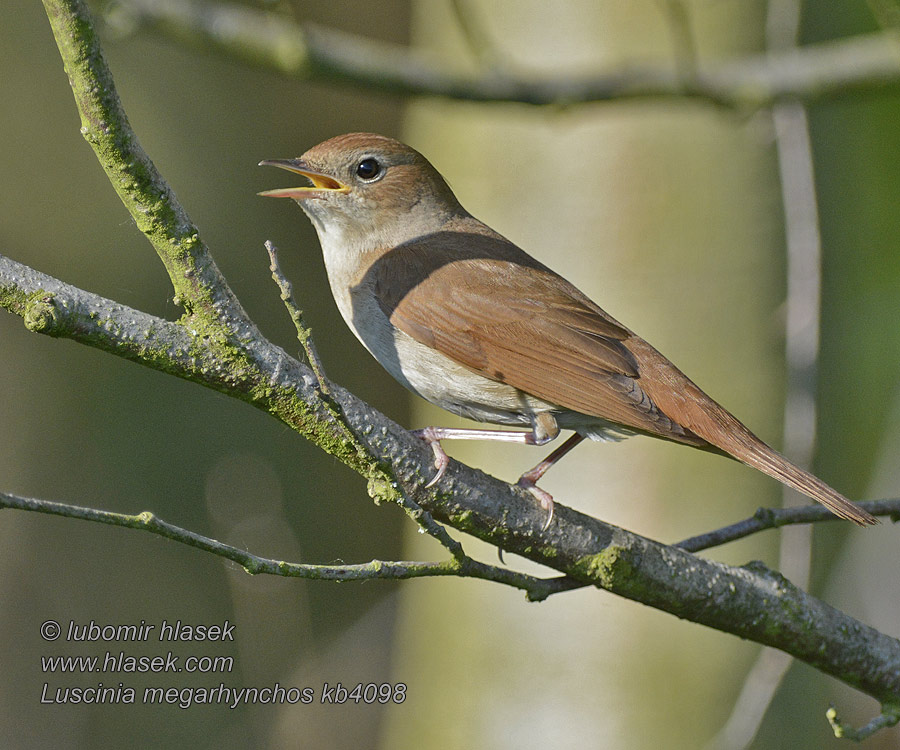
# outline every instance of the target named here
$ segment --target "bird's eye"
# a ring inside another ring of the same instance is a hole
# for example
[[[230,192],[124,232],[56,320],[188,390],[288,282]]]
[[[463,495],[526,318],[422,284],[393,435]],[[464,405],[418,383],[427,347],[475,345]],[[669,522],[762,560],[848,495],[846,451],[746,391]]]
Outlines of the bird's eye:
[[[372,180],[380,176],[382,172],[382,168],[379,162],[373,158],[369,157],[360,161],[356,169],[357,176],[364,180]]]

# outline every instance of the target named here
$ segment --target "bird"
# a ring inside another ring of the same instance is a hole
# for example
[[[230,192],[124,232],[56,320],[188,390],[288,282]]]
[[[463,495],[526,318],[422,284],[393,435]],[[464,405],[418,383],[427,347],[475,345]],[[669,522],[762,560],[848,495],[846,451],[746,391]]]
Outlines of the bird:
[[[427,487],[441,480],[449,461],[440,441],[447,439],[486,439],[544,446],[568,429],[573,436],[518,480],[548,513],[544,529],[553,521],[553,497],[536,485],[546,471],[584,439],[617,440],[634,435],[646,435],[731,457],[818,501],[837,516],[863,526],[878,523],[876,518],[813,475],[775,451],[708,395],[656,349],[601,308],[575,286],[466,211],[439,172],[418,151],[390,137],[369,133],[351,133],[327,139],[297,158],[263,160],[258,164],[280,168],[306,177],[310,185],[262,191],[259,196],[293,199],[311,220],[319,238],[330,288],[341,316],[361,343],[394,378],[414,393],[452,413],[481,423],[525,428],[517,430],[428,427],[414,432],[433,448],[436,472]]]

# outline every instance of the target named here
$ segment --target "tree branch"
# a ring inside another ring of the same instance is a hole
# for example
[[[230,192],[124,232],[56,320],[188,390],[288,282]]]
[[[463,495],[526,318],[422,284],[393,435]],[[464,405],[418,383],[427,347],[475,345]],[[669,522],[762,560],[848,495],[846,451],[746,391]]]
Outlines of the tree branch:
[[[292,563],[261,557],[169,523],[150,512],[129,515],[36,499],[0,492],[0,507],[33,511],[149,532],[202,550],[238,563],[251,575],[264,574],[328,581],[396,580],[422,577],[447,576],[478,578],[508,585],[525,591],[530,601],[542,601],[552,594],[568,590],[578,584],[564,577],[543,579],[496,566],[484,564],[467,557],[463,560],[451,559],[443,562],[391,561],[372,560],[368,563],[335,566]]]
[[[190,218],[143,149],[130,125],[117,93],[86,6],[80,3],[68,5],[46,0],[44,4],[76,102],[82,124],[81,133],[91,146],[117,193],[137,225],[153,246],[166,268],[175,292],[175,302],[185,306],[187,315],[193,317],[192,325],[199,326],[214,321],[215,332],[243,339],[259,335],[223,278]]]
[[[696,552],[709,549],[769,529],[790,525],[826,522],[841,520],[821,505],[803,505],[777,508],[759,508],[753,516],[730,525],[686,539],[673,545],[688,552]],[[885,500],[858,502],[859,506],[876,516],[888,516],[895,524],[900,518],[900,499],[889,499]]]
[[[557,504],[553,525],[543,533],[544,515],[529,493],[453,461],[437,487],[425,487],[431,474],[431,454],[425,444],[335,384],[326,387],[356,440],[351,440],[323,399],[314,373],[263,338],[242,312],[198,239],[185,248],[176,241],[174,250],[155,244],[165,264],[187,274],[173,283],[190,308],[188,315],[176,322],[162,320],[83,291],[0,256],[0,305],[23,318],[30,331],[71,338],[242,399],[272,414],[367,478],[372,497],[394,500],[405,496],[437,519],[497,546],[558,570],[578,584],[592,585],[704,625],[780,649],[880,700],[887,707],[900,705],[900,642],[817,600],[757,562],[738,568],[695,556],[684,550],[663,545]],[[70,77],[92,94],[75,98],[80,108],[101,107],[95,128],[115,137],[96,153],[114,182],[129,169],[118,161],[134,157],[135,139],[111,89],[97,96],[95,90],[113,86],[81,0],[45,0]],[[174,528],[147,516],[120,516],[121,525],[142,525],[172,537]],[[174,195],[152,178],[160,191],[153,206],[163,217],[176,215]],[[127,192],[123,199],[133,213],[140,213],[146,206]],[[114,523],[103,511],[78,510],[106,523]],[[546,585],[563,589],[577,584],[566,579],[554,579]],[[194,226],[180,219],[168,226],[178,229]],[[186,532],[185,540],[193,544],[203,538]],[[24,504],[23,509],[48,510]],[[441,565],[461,564],[457,558]]]
[[[900,642],[886,636],[798,590],[781,577],[757,564],[738,568],[700,558],[627,532],[557,504],[554,525],[541,534],[544,518],[529,494],[453,461],[438,489],[425,490],[420,467],[430,467],[430,453],[425,445],[333,383],[328,385],[353,430],[382,461],[392,461],[392,472],[400,486],[435,517],[491,543],[559,570],[582,584],[594,585],[699,623],[782,649],[887,703],[900,702]],[[67,285],[0,257],[0,304],[24,318],[31,330],[78,340],[247,400],[281,418],[322,445],[320,430],[334,424],[331,415],[318,401],[315,377],[310,370],[266,342],[266,356],[257,358],[258,367],[223,368],[215,346],[181,324],[163,321]],[[296,419],[298,401],[303,403],[304,420]],[[552,586],[569,587],[569,582],[558,581]]]
[[[308,24],[298,25],[279,15],[230,4],[188,0],[121,0],[109,21],[123,27],[145,26],[179,40],[202,44],[232,57],[297,78],[329,80],[380,92],[415,96],[433,96],[481,102],[517,102],[522,104],[568,106],[587,103],[648,98],[692,98],[739,109],[758,109],[789,98],[809,102],[853,91],[872,91],[900,83],[900,42],[892,30],[726,61],[697,61],[688,65],[630,65],[619,70],[585,76],[565,76],[535,81],[491,67],[475,75],[453,72],[408,48]]]
[[[884,711],[879,715],[875,717],[863,727],[857,728],[841,720],[833,706],[826,711],[826,717],[830,724],[835,737],[849,739],[856,742],[861,742],[882,729],[892,727],[900,723],[900,706],[886,706]]]

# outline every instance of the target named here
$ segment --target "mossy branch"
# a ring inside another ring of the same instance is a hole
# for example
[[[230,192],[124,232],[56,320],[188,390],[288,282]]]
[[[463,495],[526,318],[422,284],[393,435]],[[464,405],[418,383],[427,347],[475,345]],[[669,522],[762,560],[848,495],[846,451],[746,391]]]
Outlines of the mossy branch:
[[[438,488],[425,489],[430,473],[431,453],[421,441],[331,382],[328,387],[353,431],[390,470],[398,487],[385,484],[373,492],[389,498],[399,487],[434,517],[504,549],[542,563],[567,576],[526,588],[531,598],[580,585],[596,586],[701,624],[779,648],[887,703],[900,701],[900,643],[815,599],[759,564],[740,567],[724,565],[636,535],[557,504],[554,524],[543,533],[544,516],[528,493],[453,461]],[[0,305],[21,316],[32,331],[76,340],[227,393],[268,411],[363,473],[379,470],[358,462],[356,452],[334,448],[341,434],[330,411],[319,401],[316,377],[306,367],[267,342],[257,342],[255,357],[222,359],[217,346],[179,322],[168,322],[60,282],[0,256]],[[38,503],[12,506],[100,521],[91,512]]]

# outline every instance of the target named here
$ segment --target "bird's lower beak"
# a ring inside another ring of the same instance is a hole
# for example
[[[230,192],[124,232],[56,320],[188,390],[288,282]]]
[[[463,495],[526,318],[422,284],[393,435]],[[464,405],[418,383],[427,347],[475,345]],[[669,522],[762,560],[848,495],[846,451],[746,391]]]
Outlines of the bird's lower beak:
[[[276,189],[260,192],[257,194],[264,197],[289,198],[297,200],[320,196],[326,193],[333,192],[348,193],[349,187],[331,176],[312,169],[300,159],[288,159],[286,160],[264,160],[259,162],[259,166],[275,166],[304,176],[312,182],[312,186]]]

